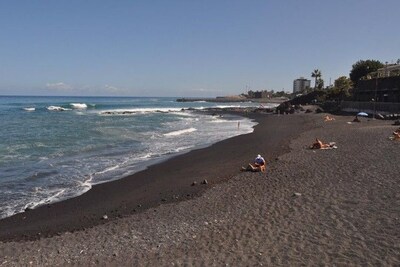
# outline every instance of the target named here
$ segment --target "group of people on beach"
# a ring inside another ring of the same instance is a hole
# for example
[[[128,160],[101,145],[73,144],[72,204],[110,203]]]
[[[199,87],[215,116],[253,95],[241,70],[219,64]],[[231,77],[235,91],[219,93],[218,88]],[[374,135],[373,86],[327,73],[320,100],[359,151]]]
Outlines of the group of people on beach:
[[[247,167],[241,167],[241,171],[261,172],[265,172],[266,170],[266,163],[264,158],[259,154],[255,159],[253,162],[248,164]],[[310,148],[313,149],[323,149],[336,148],[335,143],[331,142],[332,143],[324,143],[316,137],[316,142],[311,145]],[[325,116],[324,119],[326,121],[331,121],[335,120],[335,117]],[[240,124],[238,122],[238,128]]]
[[[241,171],[261,172],[265,172],[266,170],[266,164],[265,160],[261,155],[257,155],[253,163],[249,163],[246,167],[241,167]],[[325,143],[320,140],[321,139],[316,138],[314,143],[308,148],[313,149],[328,149],[337,148],[335,142]],[[400,128],[398,128],[398,129],[394,131],[392,136],[391,137],[392,140],[399,140],[400,142]],[[324,117],[324,121],[331,121],[335,120],[335,118],[328,115]],[[355,122],[359,122],[358,116],[357,115],[353,121]],[[238,126],[239,128],[239,123]]]
[[[241,171],[261,172],[265,172],[266,170],[266,164],[265,160],[261,155],[257,155],[253,163],[249,163],[246,167],[241,167]],[[335,143],[333,142],[328,143],[324,143],[316,137],[316,141],[308,148],[313,149],[330,149],[337,148]],[[399,138],[400,138],[400,128],[397,134],[398,134]]]

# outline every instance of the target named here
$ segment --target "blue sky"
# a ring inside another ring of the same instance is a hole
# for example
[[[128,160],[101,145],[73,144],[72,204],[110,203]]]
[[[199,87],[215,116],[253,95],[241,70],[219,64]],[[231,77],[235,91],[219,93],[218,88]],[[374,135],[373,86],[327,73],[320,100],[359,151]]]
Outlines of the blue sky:
[[[400,58],[400,37],[398,33],[400,0],[341,0],[329,1],[311,0],[217,1],[195,0],[91,1],[58,0],[34,1],[0,1],[0,95],[100,95],[131,96],[214,96],[238,94],[244,92],[247,86],[252,90],[259,90],[292,91],[293,80],[301,76],[311,79],[311,72],[317,68],[321,70],[326,85],[340,76],[348,76],[352,64],[361,59],[374,59],[391,63]]]

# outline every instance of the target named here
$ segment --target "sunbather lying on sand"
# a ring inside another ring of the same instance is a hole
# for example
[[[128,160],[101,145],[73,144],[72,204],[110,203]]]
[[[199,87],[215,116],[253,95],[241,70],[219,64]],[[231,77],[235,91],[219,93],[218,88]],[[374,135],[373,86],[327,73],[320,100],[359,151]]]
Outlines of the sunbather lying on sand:
[[[241,171],[245,171],[260,172],[265,172],[265,166],[266,164],[264,158],[260,155],[258,155],[255,159],[253,164],[249,163],[247,167],[248,168],[243,167],[242,166]]]
[[[333,117],[329,117],[331,116],[327,115],[324,117],[324,121],[332,121],[336,119]]]
[[[393,140],[399,140],[400,142],[400,128],[396,130],[392,133],[394,135],[390,138]]]
[[[316,142],[311,145],[310,148],[311,149],[325,149],[336,148],[335,143],[333,142],[328,143],[324,143],[320,140],[317,138],[316,137]]]

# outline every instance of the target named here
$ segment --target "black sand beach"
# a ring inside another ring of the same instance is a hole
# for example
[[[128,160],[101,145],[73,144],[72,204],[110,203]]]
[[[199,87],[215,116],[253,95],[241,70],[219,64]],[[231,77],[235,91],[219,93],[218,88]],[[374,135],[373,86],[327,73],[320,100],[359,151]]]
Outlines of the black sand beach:
[[[347,123],[352,118],[337,116],[335,121],[323,122],[323,114],[301,114],[278,116],[266,116],[255,114],[259,123],[254,133],[233,138],[199,150],[174,158],[128,178],[97,186],[80,197],[14,216],[0,222],[3,240],[13,240],[9,242],[0,242],[0,266],[42,265],[61,266],[69,265],[84,266],[108,265],[115,266],[251,266],[256,265],[279,266],[307,265],[372,266],[400,266],[400,166],[400,143],[388,139],[395,127],[390,122],[364,119],[361,123]],[[255,157],[259,152],[267,158],[267,173],[239,172],[239,168]],[[311,150],[307,148],[317,137],[326,142],[334,141],[339,148],[330,150]],[[206,178],[210,184],[191,186],[192,181],[200,182]],[[136,178],[146,180],[140,188]],[[105,213],[111,218],[106,220],[100,219]],[[21,238],[37,238],[32,241],[22,241]]]
[[[306,117],[281,117],[254,113],[248,115],[260,123],[255,128],[254,133],[235,137],[215,144],[210,147],[193,151],[152,166],[143,171],[119,180],[97,185],[81,196],[57,203],[43,206],[5,219],[0,221],[0,241],[33,239],[55,235],[67,231],[81,230],[99,224],[104,223],[103,216],[107,214],[108,220],[139,212],[162,203],[174,202],[198,196],[208,187],[226,180],[238,173],[240,166],[244,166],[258,154],[262,154],[268,160],[274,159],[278,155],[288,151],[289,141],[309,126],[310,120]],[[207,179],[207,186],[200,183]],[[192,187],[193,182],[198,184]]]

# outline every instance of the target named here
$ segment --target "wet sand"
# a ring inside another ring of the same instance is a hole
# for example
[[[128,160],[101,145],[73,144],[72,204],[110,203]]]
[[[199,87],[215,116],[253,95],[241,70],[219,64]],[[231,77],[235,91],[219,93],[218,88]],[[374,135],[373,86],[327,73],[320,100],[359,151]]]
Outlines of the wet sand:
[[[219,266],[228,264],[233,266],[256,265],[278,266],[299,265],[399,265],[400,261],[400,158],[400,143],[387,139],[395,127],[386,121],[365,121],[355,124],[347,124],[351,117],[337,117],[335,121],[323,123],[323,114],[268,116],[256,114],[256,119],[260,122],[254,133],[229,139],[204,149],[197,150],[161,163],[131,177],[98,186],[80,197],[31,211],[0,221],[0,237],[11,242],[0,243],[0,266],[41,265],[112,265],[157,266],[174,265]],[[267,158],[267,173],[241,173],[239,169],[259,153]],[[335,141],[339,148],[330,150],[312,150],[305,148],[314,141],[316,136],[326,142]],[[37,239],[30,241],[17,241],[22,238]],[[199,184],[204,178],[208,181],[207,185]],[[110,219],[100,219],[106,213]],[[198,185],[190,186],[196,180]]]

